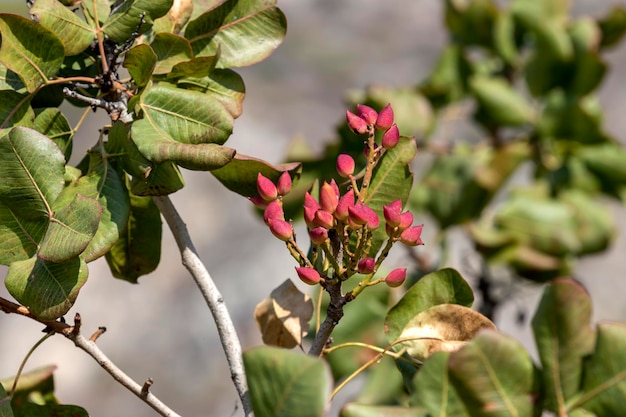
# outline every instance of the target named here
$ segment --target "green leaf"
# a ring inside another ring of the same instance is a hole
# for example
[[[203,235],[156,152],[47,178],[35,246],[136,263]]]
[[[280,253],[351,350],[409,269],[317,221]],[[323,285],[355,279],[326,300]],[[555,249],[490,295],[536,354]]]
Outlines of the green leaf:
[[[70,203],[55,211],[38,251],[38,255],[42,260],[59,263],[68,261],[76,257],[83,252],[96,233],[102,213],[102,208],[96,199],[76,194]]]
[[[199,78],[183,78],[179,80],[177,85],[182,88],[198,91],[209,95],[214,99],[220,102],[229,112],[235,118],[239,117],[242,112],[242,105],[245,95],[245,86],[241,76],[232,70],[224,69],[214,69],[207,77]]]
[[[31,101],[33,97],[32,94],[22,94],[12,90],[0,90],[0,121],[2,128],[6,128],[14,126],[19,126],[32,127],[34,117],[34,113],[30,105]]]
[[[0,62],[0,90],[14,90],[23,94],[26,90],[23,84],[18,75],[14,72],[10,70],[4,65]]]
[[[319,358],[308,356],[302,353],[273,347],[257,347],[243,353],[243,360],[248,382],[250,398],[255,415],[262,417],[288,417],[296,415],[300,417],[320,417],[325,415],[325,410],[328,404],[332,383],[329,371],[324,361]]]
[[[63,155],[57,145],[46,137],[32,129],[20,127],[15,127],[0,137],[0,179],[0,201],[6,205],[21,218],[28,219],[47,219],[50,215],[50,203],[56,199],[64,185],[65,162]]]
[[[420,409],[412,407],[410,408],[398,406],[381,406],[362,404],[352,402],[346,404],[341,410],[339,417],[379,417],[383,416],[388,417],[429,417],[429,415],[425,409]]]
[[[568,278],[560,278],[555,280],[546,289],[532,321],[532,327],[543,369],[542,373],[545,407],[558,415],[565,413],[567,409],[566,404],[578,393],[583,369],[583,359],[593,351],[595,335],[590,325],[591,319],[591,303],[589,295],[580,283]]]
[[[427,97],[435,108],[439,108],[462,98],[466,92],[468,79],[472,71],[470,63],[464,53],[463,48],[459,45],[451,44],[447,45],[439,57],[435,67],[425,82],[419,86],[419,91]]]
[[[208,76],[214,68],[218,58],[218,54],[214,56],[210,56],[194,58],[188,61],[183,61],[173,66],[171,73],[168,74],[167,79],[175,79],[185,77],[202,78]]]
[[[475,45],[487,47],[491,47],[494,22],[498,12],[497,6],[493,0],[474,0],[470,2],[462,2],[450,0],[446,1],[445,16],[445,23],[450,33],[456,41],[464,45]]]
[[[189,23],[185,31],[185,36],[191,42],[195,56],[215,56],[218,46],[221,50],[221,55],[217,67],[223,68],[247,66],[261,61],[268,57],[283,41],[286,31],[286,20],[284,14],[275,6],[276,0],[254,1],[245,1],[229,0],[208,11]]]
[[[130,174],[133,178],[147,178],[151,172],[152,168],[152,164],[140,153],[135,144],[131,139],[130,134],[131,126],[118,121],[111,128],[108,135],[108,140],[105,145],[105,149],[110,158],[120,163],[124,170]]]
[[[258,173],[261,173],[275,183],[283,172],[289,172],[294,181],[300,176],[301,170],[301,164],[297,163],[289,163],[276,166],[262,160],[245,155],[237,154],[229,164],[219,169],[210,171],[226,188],[245,197],[253,197],[258,195],[257,185],[256,184]]]
[[[49,78],[55,75],[63,64],[64,50],[63,44],[54,34],[44,27],[20,16],[5,14],[0,14],[0,32],[2,36],[2,43],[0,49],[0,61],[19,76],[30,93],[43,84],[47,83]]]
[[[72,139],[74,133],[68,121],[62,112],[56,108],[47,108],[36,111],[33,128],[53,141],[60,149],[63,153],[66,161],[70,158],[72,151]]]
[[[426,409],[432,416],[447,417],[470,417],[463,403],[457,393],[449,378],[447,365],[450,354],[449,352],[436,352],[425,361],[416,375],[414,379],[414,386],[415,390],[412,398],[414,403]]]
[[[495,331],[485,331],[460,350],[450,354],[448,365],[450,378],[459,396],[465,404],[471,417],[514,416],[518,417],[537,416],[542,413],[537,400],[539,396],[539,378],[530,357],[518,341]]]
[[[626,389],[626,360],[625,356],[626,350],[626,325],[619,323],[603,323],[598,325],[595,349],[592,355],[585,364],[583,373],[582,394],[571,408],[579,406],[600,416],[618,416],[623,412]]]
[[[61,41],[65,49],[65,55],[68,56],[76,55],[84,51],[96,37],[95,29],[91,27],[74,13],[64,6],[57,0],[36,0],[29,12],[35,20],[55,34]]]
[[[135,0],[121,2],[117,7],[113,7],[112,11],[102,28],[105,34],[118,43],[122,43],[129,39],[132,33],[136,31],[142,34],[148,31],[152,26],[154,20],[166,14],[172,6],[174,0]],[[140,14],[144,14],[144,22],[139,28],[140,18]]]
[[[193,54],[191,44],[186,38],[169,33],[157,33],[150,45],[158,57],[156,65],[154,69],[154,74],[166,74],[170,72],[175,65],[181,62],[187,61],[193,58]]]
[[[612,47],[619,43],[626,32],[626,7],[615,5],[608,15],[598,21],[602,34],[600,46],[603,48]]]
[[[131,184],[131,192],[136,195],[141,196],[154,196],[170,194],[184,187],[184,181],[178,168],[173,162],[166,162],[166,163],[155,165],[149,169],[146,177],[133,177]]]
[[[479,76],[475,76],[470,79],[470,87],[480,106],[479,110],[483,113],[489,123],[498,125],[519,126],[532,121],[534,116],[532,108],[526,100],[503,78]]]
[[[14,417],[11,405],[11,399],[8,395],[3,386],[0,383],[0,417]]]
[[[573,73],[572,78],[569,83],[568,90],[572,95],[584,96],[590,93],[598,87],[605,75],[608,69],[607,65],[601,58],[597,49],[597,41],[601,36],[601,32],[596,22],[590,18],[580,18],[570,28],[569,32],[573,43],[575,55],[573,65],[572,63]]]
[[[64,315],[72,307],[80,289],[86,281],[88,274],[86,263],[81,258],[75,258],[67,262],[61,263],[48,262],[35,257],[26,260],[15,262],[10,265],[5,281],[6,286],[10,294],[21,304],[27,306],[36,317],[42,320],[53,320]]]
[[[474,298],[471,288],[458,272],[454,269],[446,268],[429,274],[423,277],[407,291],[401,299],[389,312],[385,320],[385,329],[390,344],[398,339],[402,331],[415,316],[433,306],[441,304],[457,304],[468,307],[472,305]]]
[[[413,174],[410,168],[410,164],[417,153],[417,149],[415,139],[411,137],[401,137],[396,147],[386,151],[374,170],[369,187],[365,191],[365,196],[363,202],[377,213],[379,218],[383,218],[383,205],[386,205],[397,199],[402,199],[403,207],[406,205],[413,182]],[[370,256],[374,256],[380,248],[383,242],[388,238],[384,227],[380,227],[374,231],[370,252]]]
[[[132,128],[132,137],[140,152],[153,163],[159,164],[168,161],[173,161],[187,169],[208,170],[217,169],[227,164],[234,155],[234,150],[221,146],[232,133],[233,118],[219,101],[207,99],[205,94],[193,91],[155,86],[142,95],[140,106],[143,111],[143,119],[136,121]]]
[[[160,212],[154,203],[151,197],[141,197],[130,194],[130,215],[120,238],[106,254],[106,259],[113,276],[136,284],[138,278],[155,270],[160,261],[161,251],[162,224]]]
[[[139,87],[143,87],[149,82],[157,61],[157,56],[150,46],[144,44],[140,44],[132,48],[125,54],[125,58],[123,63],[123,67],[128,69],[129,73],[137,85]]]
[[[84,261],[90,262],[105,254],[121,236],[128,220],[130,206],[127,188],[113,166],[97,152],[89,153],[90,163],[89,172],[67,186],[54,203],[54,207],[62,207],[78,195],[88,196],[98,202],[102,210],[97,231],[82,254]]]
[[[8,265],[13,262],[27,259],[35,255],[38,249],[38,244],[45,234],[48,224],[47,219],[29,220],[20,218],[19,215],[0,202],[0,264],[4,265]]]
[[[55,404],[51,404],[41,405],[29,402],[23,404],[19,409],[20,414],[17,416],[40,417],[48,417],[52,416],[57,417],[89,417],[88,413],[84,408],[75,405]]]

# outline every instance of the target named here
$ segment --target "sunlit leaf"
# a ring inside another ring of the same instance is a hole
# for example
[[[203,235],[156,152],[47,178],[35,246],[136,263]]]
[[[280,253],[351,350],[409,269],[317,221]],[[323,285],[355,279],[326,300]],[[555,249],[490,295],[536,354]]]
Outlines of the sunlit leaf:
[[[603,323],[598,325],[595,349],[591,357],[586,361],[583,372],[582,395],[576,401],[576,405],[580,405],[585,409],[594,413],[599,416],[616,416],[621,414],[624,406],[624,400],[626,393],[626,325],[619,323]]]
[[[13,71],[18,75],[28,90],[32,92],[38,87],[47,82],[49,78],[56,74],[62,65],[64,54],[64,48],[59,38],[46,28],[27,19],[16,15],[0,14],[0,32],[2,36],[2,43],[0,47],[0,62]]]
[[[583,359],[592,352],[595,338],[594,332],[590,326],[591,318],[591,300],[585,289],[579,283],[570,279],[562,278],[556,280],[546,289],[532,321],[532,326],[542,365],[543,373],[545,406],[549,410],[558,414],[565,411],[567,402],[578,393],[583,369]]]
[[[137,85],[137,86],[142,87],[146,85],[149,81],[157,61],[157,56],[150,46],[144,44],[140,44],[130,49],[125,55],[123,66],[128,69],[129,73]]]
[[[71,11],[56,0],[36,0],[28,13],[37,21],[56,35],[61,41],[65,49],[65,55],[69,56],[78,54],[86,49],[96,37],[95,30]]]
[[[105,34],[118,43],[122,43],[130,38],[131,34],[137,30],[140,34],[147,32],[151,27],[154,20],[166,14],[173,4],[173,0],[137,0],[133,1],[124,1],[112,8],[110,15],[102,27]],[[143,15],[143,24],[139,26],[141,19],[140,15]]]
[[[468,344],[460,350],[450,354],[448,364],[450,378],[459,396],[471,412],[472,417],[493,416],[535,416],[540,414],[539,391],[540,384],[536,370],[530,357],[519,342],[498,332],[492,331],[484,331]]]
[[[190,42],[186,38],[168,33],[157,33],[150,45],[158,58],[157,63],[154,69],[154,74],[167,74],[172,70],[173,66],[181,62],[187,61],[193,58],[193,54]]]
[[[36,111],[33,128],[53,141],[61,150],[64,154],[66,161],[70,158],[72,151],[72,139],[74,133],[68,121],[62,112],[56,108],[47,108]]]
[[[210,172],[227,188],[243,196],[248,197],[258,196],[256,181],[259,172],[274,182],[278,180],[279,176],[284,172],[289,172],[294,181],[300,176],[301,166],[299,163],[289,163],[277,166],[271,164],[265,161],[255,158],[240,154],[237,154],[229,164],[224,167]]]
[[[324,415],[328,404],[332,383],[330,373],[325,363],[322,359],[305,355],[304,353],[272,347],[257,347],[243,353],[243,360],[248,382],[250,398],[255,415],[267,417],[288,417],[296,415],[300,417],[320,417]]]
[[[219,46],[221,50],[220,62],[216,65],[220,68],[239,67],[254,64],[268,57],[280,44],[285,36],[286,28],[286,20],[284,14],[275,6],[276,0],[242,2],[234,0],[227,0],[188,23],[185,33],[185,37],[190,40],[195,56],[214,56]]]
[[[222,103],[232,116],[236,118],[240,116],[242,112],[242,105],[245,94],[245,86],[240,75],[231,70],[225,69],[214,69],[207,77],[199,78],[182,78],[177,81],[179,87],[195,90],[206,94],[210,94],[211,98],[215,99]]]
[[[413,407],[391,406],[386,406],[362,404],[350,402],[343,407],[338,417],[378,417],[382,416],[389,417],[429,417],[427,410]]]

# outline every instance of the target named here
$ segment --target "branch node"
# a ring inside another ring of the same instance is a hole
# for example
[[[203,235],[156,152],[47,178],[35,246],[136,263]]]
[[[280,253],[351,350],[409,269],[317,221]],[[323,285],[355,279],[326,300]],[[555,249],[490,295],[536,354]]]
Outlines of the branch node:
[[[149,392],[150,387],[152,386],[154,381],[153,380],[152,378],[147,378],[144,383],[141,389],[141,395],[146,397]]]
[[[89,339],[92,342],[96,342],[96,341],[102,334],[106,332],[106,327],[102,326],[100,326],[97,331],[94,332]]]
[[[74,321],[74,325],[72,329],[71,334],[74,336],[78,336],[80,333],[80,329],[82,321],[81,317],[79,313],[76,313],[75,316]]]

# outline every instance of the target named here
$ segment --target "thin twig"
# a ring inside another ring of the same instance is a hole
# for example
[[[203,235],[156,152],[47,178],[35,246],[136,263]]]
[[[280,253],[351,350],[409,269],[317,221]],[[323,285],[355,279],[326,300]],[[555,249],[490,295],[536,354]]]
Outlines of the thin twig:
[[[183,264],[190,273],[206,302],[212,314],[229,367],[231,373],[231,377],[242,403],[245,416],[253,416],[243,364],[241,344],[234,325],[223,298],[202,261],[200,259],[194,246],[186,226],[168,196],[159,196],[153,198],[169,226],[172,232],[180,251]]]
[[[75,326],[71,326],[61,321],[54,321],[42,320],[33,315],[27,307],[19,305],[1,297],[0,298],[0,310],[6,313],[22,315],[45,325],[52,332],[58,333],[73,341],[76,346],[84,351],[88,354],[117,381],[142,400],[162,416],[167,417],[181,417],[157,398],[157,397],[150,393],[144,394],[142,391],[142,386],[137,383],[113,363],[100,349],[95,342],[82,336],[76,329],[81,321],[80,318]],[[93,334],[100,336],[106,329],[101,327]]]

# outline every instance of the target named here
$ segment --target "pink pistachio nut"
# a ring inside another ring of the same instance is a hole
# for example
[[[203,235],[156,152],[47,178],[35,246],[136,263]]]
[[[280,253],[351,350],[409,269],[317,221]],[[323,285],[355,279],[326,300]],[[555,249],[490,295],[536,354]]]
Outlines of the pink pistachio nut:
[[[263,217],[266,224],[269,225],[269,220],[284,220],[284,213],[282,205],[279,200],[274,200],[268,204],[264,211]]]
[[[254,204],[255,206],[256,207],[260,209],[265,209],[268,203],[259,196],[255,196],[253,197],[248,197],[248,200]]]
[[[308,207],[313,208],[316,210],[320,208],[319,204],[318,203],[312,195],[308,192],[306,192],[304,198],[304,204],[303,202],[304,207]]]
[[[349,207],[354,206],[354,190],[350,189],[339,199],[338,204],[334,213],[335,218],[339,220],[344,221],[348,218],[349,214]]]
[[[401,219],[401,211],[402,205],[401,200],[396,200],[388,205],[383,205],[383,214],[386,222],[389,226],[393,228],[399,226]]]
[[[271,180],[264,176],[260,173],[258,173],[257,180],[257,189],[262,199],[268,202],[276,199],[278,195],[277,187]]]
[[[320,227],[327,229],[332,229],[334,226],[334,218],[332,214],[324,210],[316,210],[315,215],[314,224]]]
[[[321,278],[320,274],[314,269],[309,267],[296,267],[295,269],[299,278],[305,283],[310,285],[314,285],[320,282]]]
[[[372,125],[376,124],[378,117],[378,113],[374,109],[370,107],[365,105],[357,104],[357,113],[368,125]]]
[[[416,246],[424,244],[421,238],[422,228],[423,230],[423,225],[413,226],[408,228],[401,233],[400,237],[400,241],[404,244],[408,246]]]
[[[328,238],[328,230],[322,227],[316,227],[314,228],[309,230],[309,236],[312,243],[316,245],[320,245],[324,243],[325,243]]]
[[[268,219],[268,225],[270,230],[274,236],[283,241],[289,241],[293,236],[293,229],[292,225],[288,222],[283,220],[277,219]]]
[[[382,137],[381,142],[382,146],[386,149],[391,149],[397,146],[400,137],[399,130],[395,124],[385,132]]]
[[[317,225],[315,221],[315,216],[316,212],[320,209],[318,209],[311,207],[307,207],[305,206],[303,210],[303,214],[306,225],[310,228],[317,227]]]
[[[340,154],[337,158],[336,164],[336,168],[339,175],[344,178],[347,178],[353,174],[355,169],[355,161],[350,155],[346,154]]]
[[[346,114],[347,124],[352,131],[357,134],[365,134],[368,129],[366,121],[360,117],[353,113],[348,110],[347,109]]]
[[[400,231],[404,231],[412,225],[413,221],[414,218],[412,213],[407,211],[401,214],[401,220],[399,225],[398,228]]]
[[[338,204],[338,193],[334,187],[330,184],[325,181],[320,189],[319,203],[322,210],[326,211],[331,214],[333,214]]]
[[[291,190],[292,186],[292,180],[290,174],[287,172],[283,172],[285,173],[282,173],[278,180],[277,185],[277,191],[279,195],[284,196],[288,194]]]
[[[370,230],[374,230],[378,228],[380,225],[380,220],[376,212],[372,209],[367,206],[366,207],[368,213],[368,217],[367,226]]]
[[[337,197],[338,200],[340,196],[340,191],[338,186],[334,179],[331,179],[331,180],[330,184],[333,189],[334,190]]]
[[[366,206],[361,202],[359,202],[354,205],[348,208],[349,218],[350,221],[357,225],[362,226],[368,223],[369,214],[365,208]]]
[[[407,268],[398,268],[393,270],[389,273],[385,279],[385,283],[390,287],[397,287],[403,284],[406,278]]]
[[[359,261],[357,265],[357,271],[362,274],[369,274],[374,272],[375,270],[375,259],[373,258],[364,258]]]
[[[377,130],[387,130],[393,125],[394,121],[394,115],[393,110],[390,104],[387,104],[379,113],[375,126]]]

